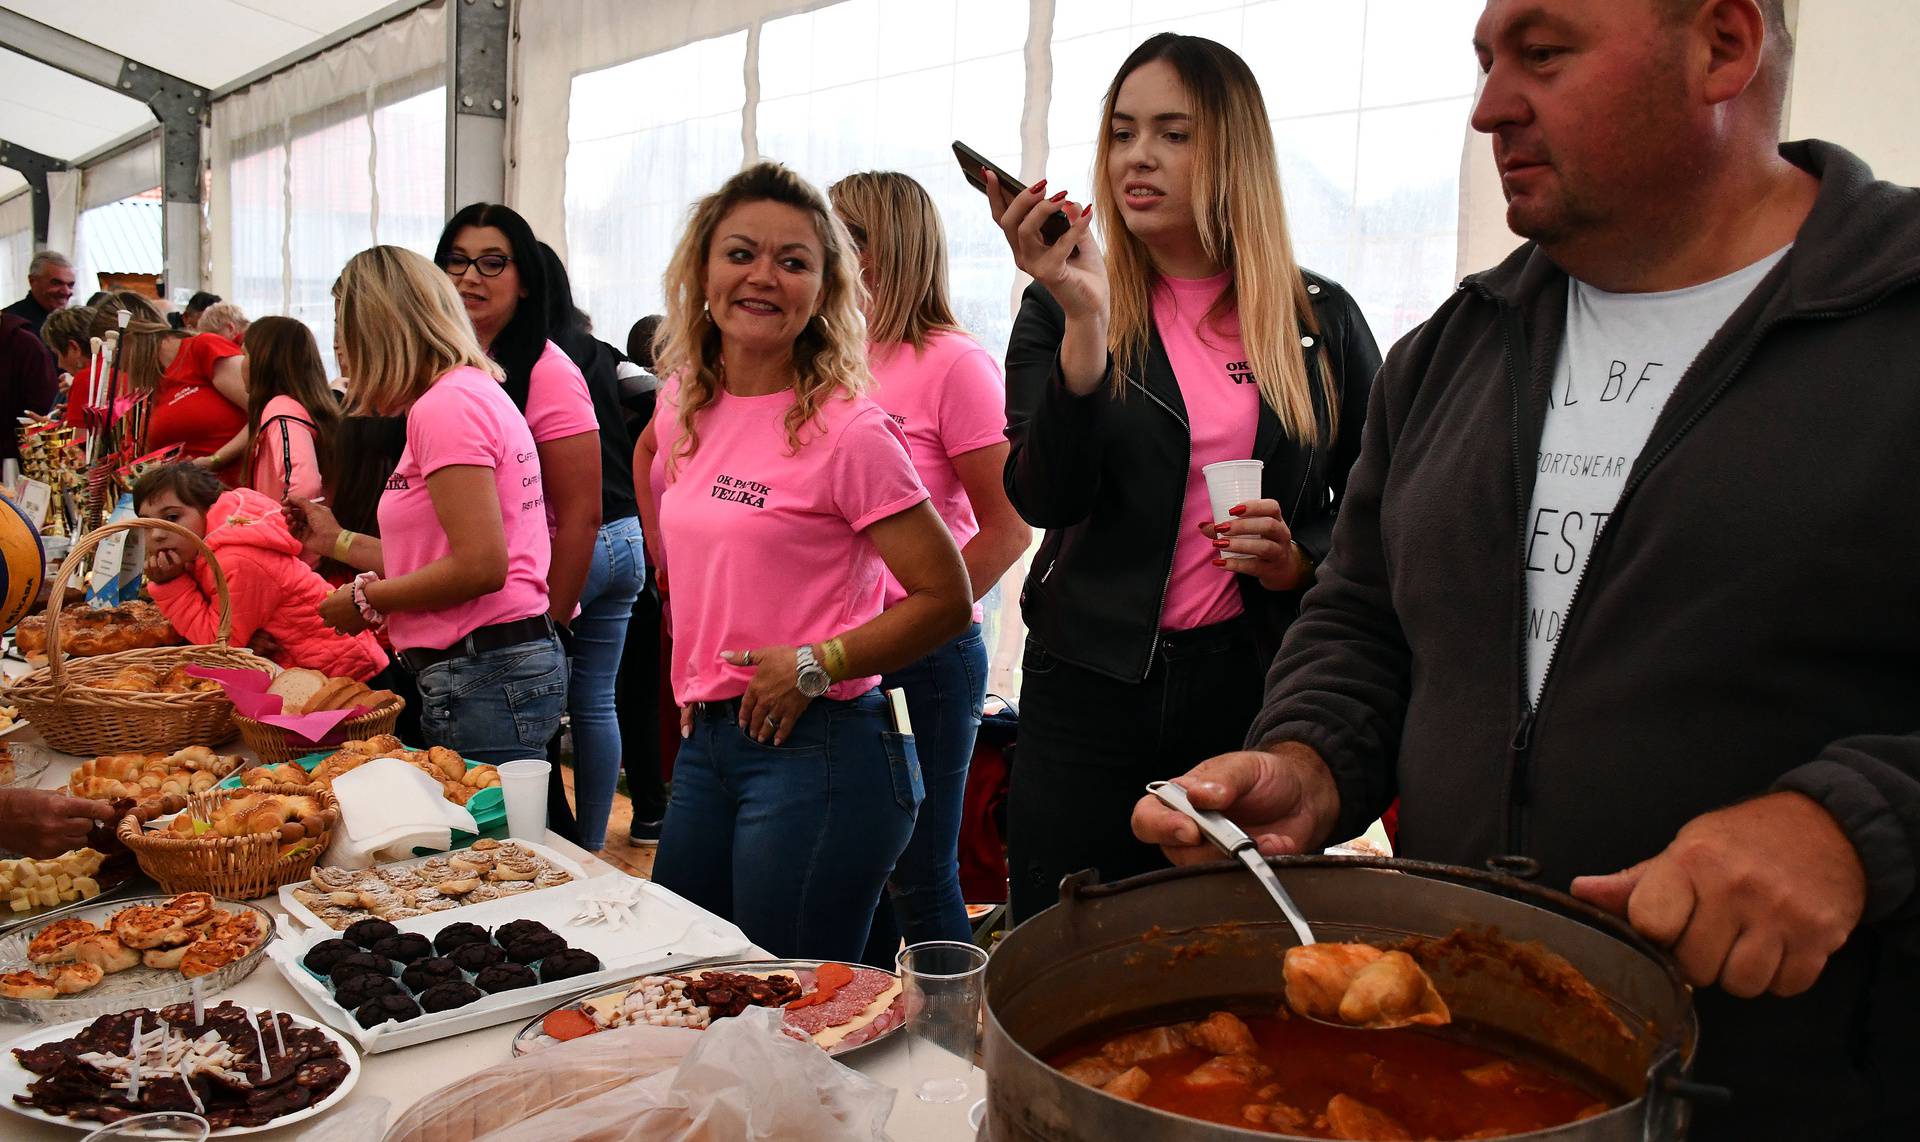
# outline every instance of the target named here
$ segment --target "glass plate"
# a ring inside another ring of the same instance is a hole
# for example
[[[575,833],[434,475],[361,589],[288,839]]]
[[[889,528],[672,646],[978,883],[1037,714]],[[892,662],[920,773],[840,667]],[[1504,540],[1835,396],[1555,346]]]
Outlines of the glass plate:
[[[515,1036],[511,1053],[518,1056],[558,1043],[543,1032],[542,1025],[547,1016],[561,1009],[578,1009],[590,1001],[612,996],[623,996],[630,992],[642,977],[637,976],[632,979],[559,1002],[528,1021]],[[707,971],[751,971],[757,973],[814,971],[828,961],[797,959],[766,959],[762,960],[740,960],[691,964],[665,971],[646,973],[650,975],[694,976]],[[904,992],[897,992],[886,1010],[874,1022],[891,1021],[890,1025],[857,1044],[840,1043],[826,1049],[829,1055],[836,1057],[874,1045],[892,1036],[904,1026]],[[861,964],[848,964],[856,970],[880,971]],[[898,982],[897,973],[883,973],[892,977]]]
[[[98,986],[77,995],[38,1000],[0,998],[0,1016],[43,1024],[65,1023],[143,1006],[157,1008],[192,998],[192,982],[175,969],[148,968],[142,965],[107,975]],[[216,904],[226,911],[247,910],[259,915],[269,938],[240,959],[201,977],[203,999],[209,1003],[247,977],[263,961],[265,950],[275,936],[273,915],[250,903],[219,899]],[[28,943],[45,925],[31,923],[0,938],[0,974],[23,970],[41,970],[27,958]],[[133,897],[65,912],[59,918],[82,918],[100,925],[116,912],[133,905],[160,905],[173,898],[169,895]]]

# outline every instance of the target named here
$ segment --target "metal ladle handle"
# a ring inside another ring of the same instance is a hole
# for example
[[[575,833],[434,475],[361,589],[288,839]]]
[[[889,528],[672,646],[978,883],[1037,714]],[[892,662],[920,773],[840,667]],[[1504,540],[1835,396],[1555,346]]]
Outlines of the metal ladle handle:
[[[1223,851],[1241,861],[1259,880],[1282,911],[1303,945],[1311,945],[1317,942],[1307,921],[1259,852],[1253,838],[1221,813],[1195,807],[1182,787],[1167,781],[1156,781],[1148,784],[1146,790],[1165,804],[1194,821],[1205,838]]]

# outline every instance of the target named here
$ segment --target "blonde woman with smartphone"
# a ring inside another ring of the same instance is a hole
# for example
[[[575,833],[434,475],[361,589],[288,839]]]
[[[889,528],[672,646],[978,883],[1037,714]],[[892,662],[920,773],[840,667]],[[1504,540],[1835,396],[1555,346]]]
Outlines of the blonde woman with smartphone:
[[[1330,543],[1379,354],[1360,308],[1340,286],[1294,262],[1270,126],[1257,82],[1241,57],[1212,40],[1168,33],[1148,38],[1122,64],[1104,98],[1091,206],[1041,184],[1012,193],[988,173],[987,191],[1019,267],[1032,276],[1008,346],[1009,496],[1029,523],[1047,529],[1024,590],[1030,635],[1023,663],[1020,750],[1008,807],[1013,915],[1023,920],[1054,902],[1061,877],[1089,866],[1111,879],[1165,865],[1160,853],[1132,838],[1128,816],[1142,786],[1238,746],[1260,703],[1262,675]],[[1260,491],[1214,519],[1203,470],[1211,462],[1261,460]],[[1044,231],[1062,215],[1070,225],[1050,244]]]

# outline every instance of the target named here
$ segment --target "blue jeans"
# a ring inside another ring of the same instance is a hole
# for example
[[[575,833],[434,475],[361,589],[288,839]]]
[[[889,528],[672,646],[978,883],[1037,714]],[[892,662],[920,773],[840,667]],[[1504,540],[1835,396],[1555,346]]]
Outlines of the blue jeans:
[[[566,707],[568,683],[567,663],[557,638],[550,637],[433,664],[416,676],[421,698],[421,730],[428,743],[449,747],[470,760],[491,764],[520,759],[543,759]]]
[[[901,937],[909,944],[938,940],[969,941],[973,937],[959,883],[957,849],[967,778],[985,696],[988,664],[980,627],[977,623],[959,637],[915,663],[884,678],[883,688],[904,688],[927,790],[910,841],[895,865],[869,937],[866,962],[891,966]]]
[[[859,962],[882,888],[911,832],[924,791],[913,738],[891,732],[882,695],[876,690],[849,701],[814,700],[807,708],[784,747],[759,744],[739,730],[737,703],[717,703],[697,710],[691,734],[680,747],[653,880],[739,925],[754,942],[777,956]]]
[[[621,733],[616,711],[615,689],[630,617],[643,583],[645,556],[638,518],[629,517],[604,524],[599,530],[580,601],[580,611],[571,625],[573,634],[569,710],[573,736],[577,830],[583,847],[596,852],[603,848],[623,757]]]

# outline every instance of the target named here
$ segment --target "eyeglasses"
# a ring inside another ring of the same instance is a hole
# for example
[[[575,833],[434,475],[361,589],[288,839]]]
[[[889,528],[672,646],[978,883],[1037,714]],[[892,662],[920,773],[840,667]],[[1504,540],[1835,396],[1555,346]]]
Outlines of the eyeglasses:
[[[500,276],[512,260],[509,255],[497,254],[488,254],[473,258],[454,253],[447,255],[442,267],[449,276],[458,277],[463,275],[470,265],[482,276],[490,278]]]

